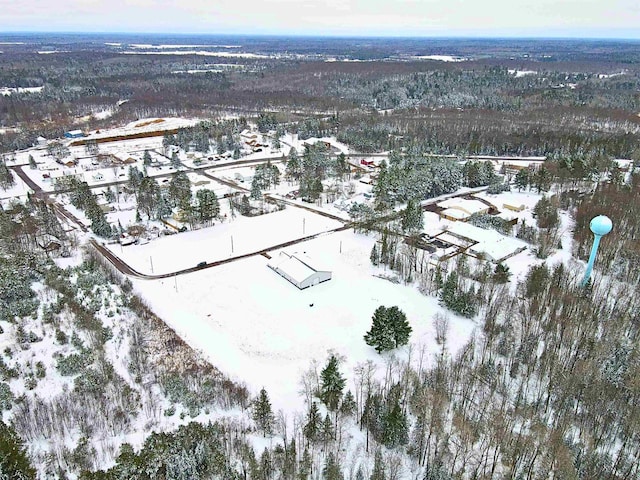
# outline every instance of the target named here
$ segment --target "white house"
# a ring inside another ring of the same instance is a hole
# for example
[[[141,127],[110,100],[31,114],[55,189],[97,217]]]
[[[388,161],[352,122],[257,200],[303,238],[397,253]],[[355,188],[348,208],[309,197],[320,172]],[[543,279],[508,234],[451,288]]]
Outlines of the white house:
[[[333,277],[329,270],[322,270],[313,266],[313,261],[305,255],[295,252],[290,254],[283,251],[277,256],[271,259],[267,266],[301,290],[329,280]]]

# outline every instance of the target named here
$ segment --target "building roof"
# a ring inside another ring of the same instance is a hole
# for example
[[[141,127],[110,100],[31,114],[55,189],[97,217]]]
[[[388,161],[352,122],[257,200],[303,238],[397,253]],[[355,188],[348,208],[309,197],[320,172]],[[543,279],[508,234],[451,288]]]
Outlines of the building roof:
[[[521,240],[503,235],[494,230],[483,229],[467,223],[455,222],[448,226],[447,231],[452,234],[478,242],[478,243],[470,247],[470,250],[477,253],[482,253],[492,260],[497,261],[514,254],[525,249],[527,244]]]
[[[459,209],[453,208],[447,208],[441,212],[441,215],[459,220],[467,219],[470,215],[467,213]]]
[[[308,256],[295,252],[290,254],[286,252],[282,251],[279,255],[271,260],[268,264],[269,267],[285,274],[296,282],[301,283],[315,273],[319,271],[329,271],[321,269],[312,266],[313,262]]]
[[[488,211],[490,207],[484,203],[478,200],[470,200],[462,198],[450,198],[438,203],[439,207],[447,209],[455,209],[463,211],[470,215],[477,213]]]

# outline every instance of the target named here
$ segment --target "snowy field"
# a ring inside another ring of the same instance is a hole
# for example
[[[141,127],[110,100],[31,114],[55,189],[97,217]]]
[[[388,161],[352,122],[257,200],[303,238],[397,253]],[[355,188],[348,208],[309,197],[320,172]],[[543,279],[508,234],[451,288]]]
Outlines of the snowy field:
[[[296,247],[332,270],[333,278],[329,281],[301,291],[267,267],[268,259],[259,256],[171,279],[150,281],[135,280],[135,288],[177,333],[225,373],[241,381],[246,381],[254,392],[264,386],[269,392],[275,409],[302,409],[303,398],[299,395],[301,374],[316,360],[323,366],[330,350],[345,358],[342,371],[353,380],[353,367],[367,360],[373,360],[378,366],[378,374],[384,375],[385,361],[391,354],[379,355],[363,341],[363,336],[371,325],[371,317],[376,307],[397,305],[406,313],[413,330],[411,343],[426,347],[426,357],[431,359],[436,350],[432,320],[435,313],[444,312],[435,298],[422,295],[413,286],[405,286],[374,276],[385,271],[371,266],[369,256],[375,238],[344,231],[305,242]],[[476,324],[450,314],[449,347],[454,352],[468,339]],[[400,355],[408,355],[405,347],[395,352]],[[417,358],[418,349],[414,349],[413,358]],[[347,388],[354,389],[351,380]]]
[[[329,218],[293,207],[281,211],[255,217],[246,217],[238,216],[229,223],[219,223],[212,227],[157,239],[145,245],[134,245],[123,247],[119,245],[109,245],[113,252],[135,269],[143,273],[151,273],[151,261],[154,267],[153,274],[166,273],[195,266],[202,261],[213,262],[231,257],[253,252],[295,239],[328,231],[340,227],[342,223]],[[233,253],[231,248],[233,241]]]

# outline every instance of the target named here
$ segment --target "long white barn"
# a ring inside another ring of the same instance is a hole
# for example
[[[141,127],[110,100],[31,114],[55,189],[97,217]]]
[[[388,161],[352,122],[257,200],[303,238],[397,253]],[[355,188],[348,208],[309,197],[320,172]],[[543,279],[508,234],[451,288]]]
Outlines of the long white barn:
[[[305,255],[294,252],[290,254],[283,251],[277,256],[270,260],[267,266],[286,279],[298,288],[303,289],[310,287],[331,279],[332,275],[330,271],[322,270],[312,266],[312,260]]]

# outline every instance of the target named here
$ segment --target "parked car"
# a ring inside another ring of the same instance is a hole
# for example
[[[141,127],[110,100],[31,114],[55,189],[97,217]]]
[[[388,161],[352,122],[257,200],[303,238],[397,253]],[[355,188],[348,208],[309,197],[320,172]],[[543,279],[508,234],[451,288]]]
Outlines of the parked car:
[[[202,261],[197,264],[198,269],[199,268],[203,268],[207,266],[207,262],[206,261]]]

